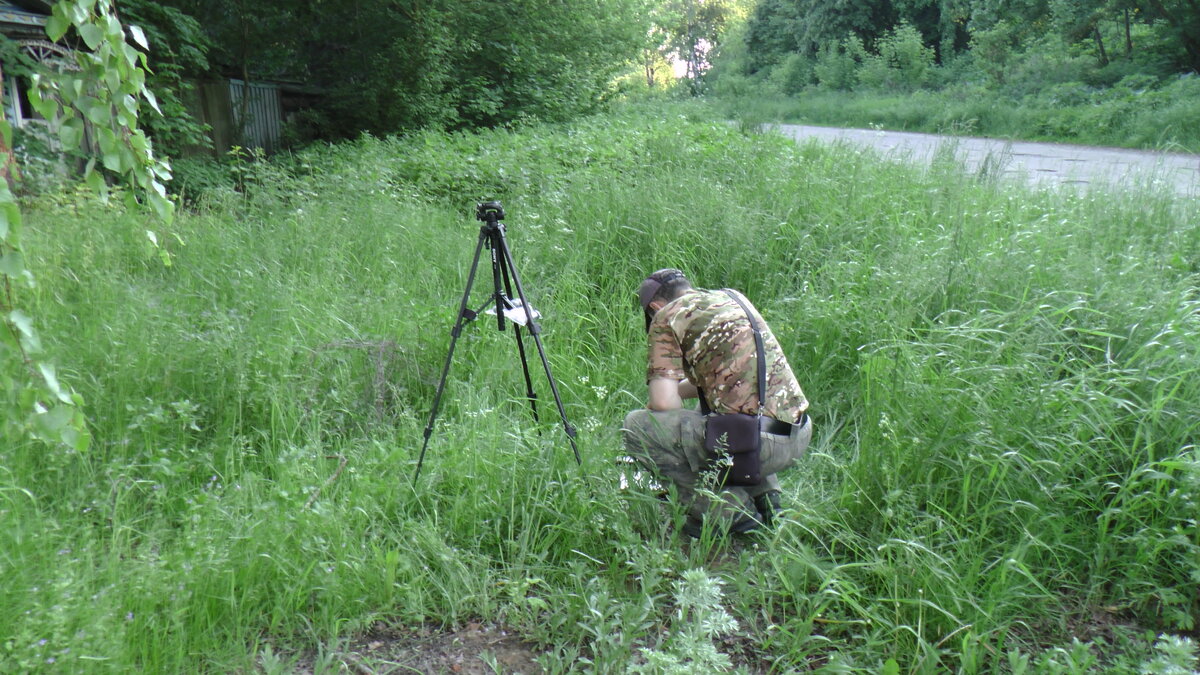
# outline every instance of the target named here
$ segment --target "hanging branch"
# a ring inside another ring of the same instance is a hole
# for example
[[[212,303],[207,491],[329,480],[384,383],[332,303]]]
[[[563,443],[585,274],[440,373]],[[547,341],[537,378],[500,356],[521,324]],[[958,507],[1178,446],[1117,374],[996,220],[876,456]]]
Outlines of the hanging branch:
[[[98,141],[99,156],[89,159],[83,181],[106,199],[109,193],[104,171],[125,186],[125,202],[133,208],[149,210],[162,228],[171,225],[175,207],[164,188],[171,174],[166,162],[154,156],[149,138],[137,125],[143,102],[161,115],[156,99],[146,86],[148,44],[142,31],[134,25],[127,30],[136,47],[126,42],[126,30],[116,17],[113,0],[59,0],[45,25],[48,39],[57,42],[72,30],[87,48],[75,51],[76,70],[56,74],[34,73],[29,97],[33,108],[46,119],[67,153],[85,146],[85,124]],[[21,244],[21,212],[7,181],[0,181],[0,274],[3,290],[0,299],[0,356],[6,364],[0,372],[0,434],[7,438],[32,437],[84,451],[90,443],[80,396],[59,382],[53,364],[38,359],[41,349],[33,318],[17,307],[16,292],[32,287],[33,277],[25,264]],[[11,161],[12,123],[0,119],[0,130],[6,162]],[[146,235],[157,247],[158,235],[148,228]],[[168,253],[159,248],[164,264],[171,264]],[[15,358],[23,367],[8,367]]]

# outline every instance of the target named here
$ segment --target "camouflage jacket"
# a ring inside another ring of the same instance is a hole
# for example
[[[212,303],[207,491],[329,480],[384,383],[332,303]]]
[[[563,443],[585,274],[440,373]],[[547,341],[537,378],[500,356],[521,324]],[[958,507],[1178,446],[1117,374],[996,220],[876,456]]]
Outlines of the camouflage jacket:
[[[685,378],[704,391],[708,406],[716,413],[737,412],[756,415],[758,410],[757,351],[750,323],[741,307],[723,291],[693,289],[667,304],[655,314],[649,329],[647,380],[661,378],[680,380]],[[808,403],[774,335],[750,302],[742,296],[743,300],[753,311],[763,333],[767,365],[767,392],[764,415],[787,422],[795,422],[808,407]]]

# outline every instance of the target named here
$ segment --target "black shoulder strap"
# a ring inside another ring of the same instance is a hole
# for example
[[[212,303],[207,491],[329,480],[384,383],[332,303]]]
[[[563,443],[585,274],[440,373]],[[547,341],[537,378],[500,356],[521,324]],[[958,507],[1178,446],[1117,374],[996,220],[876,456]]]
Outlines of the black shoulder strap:
[[[762,417],[765,409],[766,384],[766,373],[765,350],[762,332],[754,314],[736,291],[727,288],[722,290],[734,300],[743,310],[746,314],[753,332],[757,353],[757,379],[759,404],[757,416]]]

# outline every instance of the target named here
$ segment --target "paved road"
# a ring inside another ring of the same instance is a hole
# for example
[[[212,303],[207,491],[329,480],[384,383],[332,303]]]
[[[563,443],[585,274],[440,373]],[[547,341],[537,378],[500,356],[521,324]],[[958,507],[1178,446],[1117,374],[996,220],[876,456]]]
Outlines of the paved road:
[[[775,129],[800,140],[815,139],[826,142],[842,142],[873,147],[889,158],[928,163],[941,148],[950,149],[969,172],[1001,172],[1006,176],[1036,184],[1053,184],[1073,186],[1085,191],[1094,187],[1140,190],[1168,186],[1182,198],[1200,198],[1200,155],[1106,148],[1047,143],[1015,142],[982,138],[952,137],[921,133],[831,128],[796,125],[776,125]]]

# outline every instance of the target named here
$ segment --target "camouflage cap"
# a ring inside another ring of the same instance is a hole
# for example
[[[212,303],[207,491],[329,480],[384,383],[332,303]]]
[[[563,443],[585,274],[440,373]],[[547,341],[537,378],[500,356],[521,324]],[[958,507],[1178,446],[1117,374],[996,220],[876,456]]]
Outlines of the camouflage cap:
[[[664,268],[653,273],[643,281],[638,291],[638,298],[646,320],[646,328],[648,332],[653,315],[650,309],[650,304],[664,284],[681,279],[687,280],[682,271],[672,268]]]

